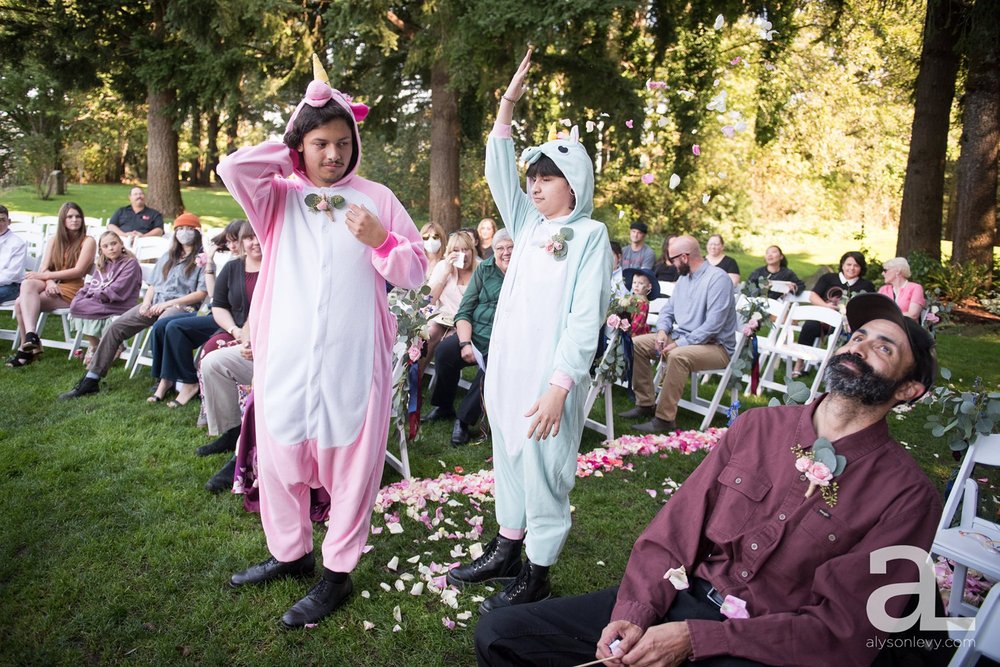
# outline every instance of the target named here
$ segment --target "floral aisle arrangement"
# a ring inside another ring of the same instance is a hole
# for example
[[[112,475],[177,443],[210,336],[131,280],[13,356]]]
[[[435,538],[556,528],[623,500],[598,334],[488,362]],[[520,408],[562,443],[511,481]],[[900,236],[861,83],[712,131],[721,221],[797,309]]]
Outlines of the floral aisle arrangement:
[[[426,285],[410,290],[394,289],[388,295],[389,308],[397,323],[397,336],[393,347],[394,369],[402,358],[404,365],[404,371],[398,378],[394,378],[392,409],[393,424],[400,435],[408,443],[416,438],[419,428],[419,375],[417,362],[422,354],[424,343],[428,335],[427,328],[428,316],[424,309],[430,294],[430,288]]]
[[[631,361],[626,353],[626,347],[630,350],[630,331],[637,316],[642,312],[641,303],[647,299],[640,295],[629,293],[621,296],[612,295],[606,312],[607,338],[605,351],[595,370],[594,382],[608,382],[613,384],[621,380],[630,378]]]

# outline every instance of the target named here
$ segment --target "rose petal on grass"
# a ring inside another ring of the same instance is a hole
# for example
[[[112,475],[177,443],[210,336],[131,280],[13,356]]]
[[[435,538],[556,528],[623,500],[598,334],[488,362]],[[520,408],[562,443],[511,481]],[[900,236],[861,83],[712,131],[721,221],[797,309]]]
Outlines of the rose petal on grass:
[[[408,593],[412,596],[418,596],[422,594],[425,586],[424,582],[418,581],[412,587]]]
[[[394,586],[397,591],[402,592],[404,591],[406,587],[404,583],[401,579],[398,579],[394,582]]]
[[[379,586],[384,590],[388,592],[391,592],[392,588],[390,585],[385,582],[380,582]]]
[[[369,599],[371,598],[371,594],[369,591],[365,590],[361,592],[361,597],[366,598],[364,599]]]
[[[368,553],[374,549],[374,546],[370,544],[366,544],[366,546],[362,549],[362,553]]]
[[[479,558],[483,553],[483,547],[481,543],[477,542],[470,545],[469,550],[469,557],[474,560]]]
[[[645,489],[646,493],[649,494],[651,498],[655,498],[657,494],[657,490],[653,489]]]
[[[389,570],[396,571],[398,567],[399,561],[398,556],[393,556],[393,558],[388,562],[386,566]]]
[[[393,617],[396,621],[397,623],[401,622],[401,610],[399,606],[398,605],[393,608]]]
[[[392,631],[393,633],[401,631],[402,627],[398,624],[397,624],[393,626]]]
[[[400,534],[404,532],[404,530],[401,523],[388,523],[388,529],[391,534]]]
[[[369,621],[364,621],[363,624],[363,629],[366,631],[372,630],[375,626],[375,624]]]
[[[442,622],[443,626],[449,630],[454,630],[456,625],[455,621],[452,620],[448,617],[443,617]]]

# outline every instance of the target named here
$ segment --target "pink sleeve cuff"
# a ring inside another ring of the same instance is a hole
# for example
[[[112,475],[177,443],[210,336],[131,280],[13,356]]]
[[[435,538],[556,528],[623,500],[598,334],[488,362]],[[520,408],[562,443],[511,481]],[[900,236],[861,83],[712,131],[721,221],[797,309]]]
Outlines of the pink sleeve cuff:
[[[549,383],[560,387],[564,389],[568,392],[571,391],[575,383],[570,376],[563,372],[558,370],[556,370],[550,378]]]
[[[505,124],[495,121],[491,134],[492,136],[503,139],[509,139],[512,135],[512,126],[509,124]]]
[[[386,240],[378,247],[374,249],[374,253],[381,258],[387,257],[395,247],[399,244],[399,240],[392,232],[388,232]]]

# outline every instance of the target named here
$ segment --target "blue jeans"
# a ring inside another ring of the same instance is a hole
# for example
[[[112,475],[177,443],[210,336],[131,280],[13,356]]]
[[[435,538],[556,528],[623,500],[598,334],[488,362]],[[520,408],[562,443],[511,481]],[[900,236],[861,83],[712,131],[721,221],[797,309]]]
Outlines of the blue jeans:
[[[0,303],[12,301],[19,297],[20,287],[20,283],[14,283],[0,286]]]
[[[152,351],[153,361],[151,371],[153,377],[188,384],[195,384],[198,380],[194,360],[194,351],[220,329],[212,316],[201,316],[191,313],[158,320],[152,327]]]

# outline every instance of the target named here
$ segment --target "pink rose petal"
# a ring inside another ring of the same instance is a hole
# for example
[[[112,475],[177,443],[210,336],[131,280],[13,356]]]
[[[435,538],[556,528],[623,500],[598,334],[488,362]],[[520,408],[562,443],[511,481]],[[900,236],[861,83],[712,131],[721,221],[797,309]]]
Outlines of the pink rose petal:
[[[634,125],[634,121],[632,119],[628,119],[625,123],[626,127],[631,129]]]
[[[649,185],[653,183],[655,179],[655,175],[648,172],[642,175],[641,179],[644,184]]]

